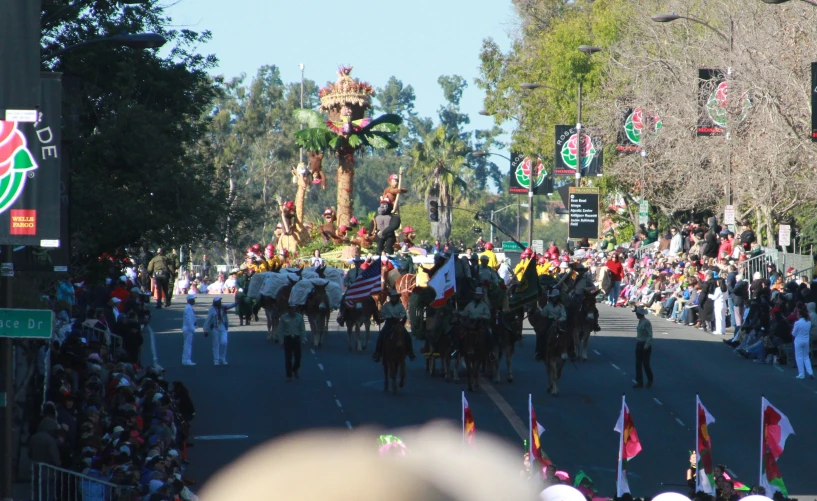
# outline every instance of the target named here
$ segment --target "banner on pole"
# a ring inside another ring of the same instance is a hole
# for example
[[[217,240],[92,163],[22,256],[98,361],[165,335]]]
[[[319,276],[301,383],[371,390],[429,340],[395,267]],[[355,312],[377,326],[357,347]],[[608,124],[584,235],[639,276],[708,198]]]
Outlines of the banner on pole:
[[[533,180],[533,194],[538,195],[543,194],[547,195],[553,193],[553,184],[552,179],[548,174],[544,165],[540,157],[527,156],[520,153],[515,153],[511,152],[509,193],[514,194],[528,194],[531,184],[531,177]]]
[[[555,125],[555,150],[554,155],[555,161],[554,176],[575,176],[578,164],[578,136],[575,126],[565,125]],[[601,139],[592,136],[583,130],[582,135],[582,159],[581,172],[582,176],[597,176],[602,174],[603,160]]]
[[[621,124],[617,136],[617,144],[616,151],[623,153],[631,153],[639,151],[643,148],[646,138],[650,134],[657,134],[662,126],[662,122],[660,118],[657,114],[649,112],[639,107],[635,108],[627,107],[624,111]]]
[[[719,69],[698,69],[698,113],[697,136],[715,136],[723,134],[727,116],[727,93],[728,85],[723,71]]]

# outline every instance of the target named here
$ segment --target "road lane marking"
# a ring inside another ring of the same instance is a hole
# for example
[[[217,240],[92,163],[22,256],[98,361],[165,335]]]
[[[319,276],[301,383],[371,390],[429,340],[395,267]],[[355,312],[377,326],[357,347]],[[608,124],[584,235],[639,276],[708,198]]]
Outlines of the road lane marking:
[[[324,371],[324,368],[322,364],[320,363],[318,363],[318,366],[321,371]]]
[[[663,405],[661,401],[657,398],[653,398],[654,401],[659,405]]]
[[[611,362],[612,367],[613,367],[618,370],[621,370],[620,367],[619,367],[615,364]]]
[[[346,423],[348,429],[353,429],[353,427],[350,421],[347,420]]]
[[[342,405],[340,401],[338,400],[340,399],[335,399],[335,401],[338,407],[341,408],[342,408]]]
[[[246,435],[207,435],[205,436],[197,436],[193,438],[196,440],[201,440],[205,441],[214,440],[226,440],[245,439],[249,437]]]
[[[599,351],[594,349],[593,351],[595,354],[600,356],[602,354]]]
[[[331,388],[332,386],[332,385],[331,381],[327,380],[326,382],[327,386]]]
[[[315,351],[314,349],[310,349],[311,354],[315,355]]]
[[[680,418],[675,418],[676,422],[680,424],[683,427],[685,427],[685,425],[682,420],[678,419]]]
[[[774,368],[778,370],[779,372],[783,372],[783,369],[779,366],[778,365],[774,365]]]
[[[664,335],[668,335],[668,332],[663,332],[660,334]]]
[[[480,385],[486,394],[497,407],[503,415],[509,422],[514,430],[519,436],[523,440],[528,438],[529,432],[524,422],[512,408],[507,401],[493,386],[487,379],[480,377]],[[549,459],[546,452],[542,450],[544,458]]]

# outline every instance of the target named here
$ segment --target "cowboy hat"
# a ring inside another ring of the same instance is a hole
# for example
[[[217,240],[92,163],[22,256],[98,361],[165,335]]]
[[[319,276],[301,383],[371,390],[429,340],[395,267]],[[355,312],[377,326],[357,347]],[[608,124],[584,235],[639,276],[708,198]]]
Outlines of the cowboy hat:
[[[477,287],[474,291],[474,295],[483,295],[483,290],[481,287]]]
[[[646,316],[648,314],[648,310],[642,306],[637,306],[634,311],[635,314],[638,315]]]

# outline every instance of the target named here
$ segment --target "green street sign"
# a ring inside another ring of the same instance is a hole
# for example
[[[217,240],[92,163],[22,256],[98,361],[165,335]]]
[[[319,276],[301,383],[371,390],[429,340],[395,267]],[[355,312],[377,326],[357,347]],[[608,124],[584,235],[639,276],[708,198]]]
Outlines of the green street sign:
[[[53,312],[49,310],[9,309],[0,309],[0,337],[21,338],[31,338],[50,339],[52,336],[53,324]]]
[[[523,245],[520,247],[516,242],[510,241],[502,241],[502,251],[518,251],[520,252],[524,250],[524,248],[528,246],[528,242],[519,242]]]

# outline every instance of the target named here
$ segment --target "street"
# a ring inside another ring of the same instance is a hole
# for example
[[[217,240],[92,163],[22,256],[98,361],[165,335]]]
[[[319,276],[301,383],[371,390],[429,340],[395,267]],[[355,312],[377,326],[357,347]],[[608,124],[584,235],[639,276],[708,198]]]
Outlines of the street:
[[[514,383],[506,383],[504,362],[501,383],[466,394],[477,425],[477,448],[480,434],[493,433],[518,447],[521,467],[528,427],[527,394],[532,393],[538,420],[547,429],[541,437],[544,450],[556,465],[574,475],[581,468],[594,480],[601,496],[613,496],[619,435],[614,430],[624,391],[644,450],[629,463],[630,486],[635,496],[671,491],[686,492],[685,477],[689,454],[695,447],[695,392],[716,420],[710,427],[715,464],[725,464],[743,484],[757,484],[761,394],[789,417],[796,434],[789,439],[778,465],[792,497],[817,493],[812,451],[817,450],[817,382],[795,380],[795,369],[752,363],[734,354],[718,337],[651,316],[655,338],[652,359],[656,385],[650,389],[633,389],[636,317],[627,309],[599,306],[603,331],[591,337],[588,362],[565,365],[558,398],[546,394],[545,366],[533,362],[533,332],[528,323],[514,359]],[[181,317],[185,298],[179,297],[169,309],[158,310],[153,318],[159,360],[169,380],[182,380],[189,388],[198,412],[192,426],[195,445],[190,451],[189,476],[197,481],[196,491],[223,466],[260,443],[297,430],[322,427],[347,428],[370,426],[391,429],[443,419],[461,423],[460,393],[466,386],[425,374],[422,356],[408,365],[406,385],[397,396],[383,393],[383,366],[371,362],[376,331],[365,354],[348,353],[346,331],[340,332],[333,312],[324,346],[314,352],[305,344],[299,380],[286,383],[282,347],[266,340],[265,321],[240,328],[232,314],[227,367],[213,367],[210,340],[197,331],[193,349],[194,368],[181,366]],[[214,296],[201,296],[195,307],[198,319],[203,320]],[[143,356],[150,356],[150,345],[146,339]]]

